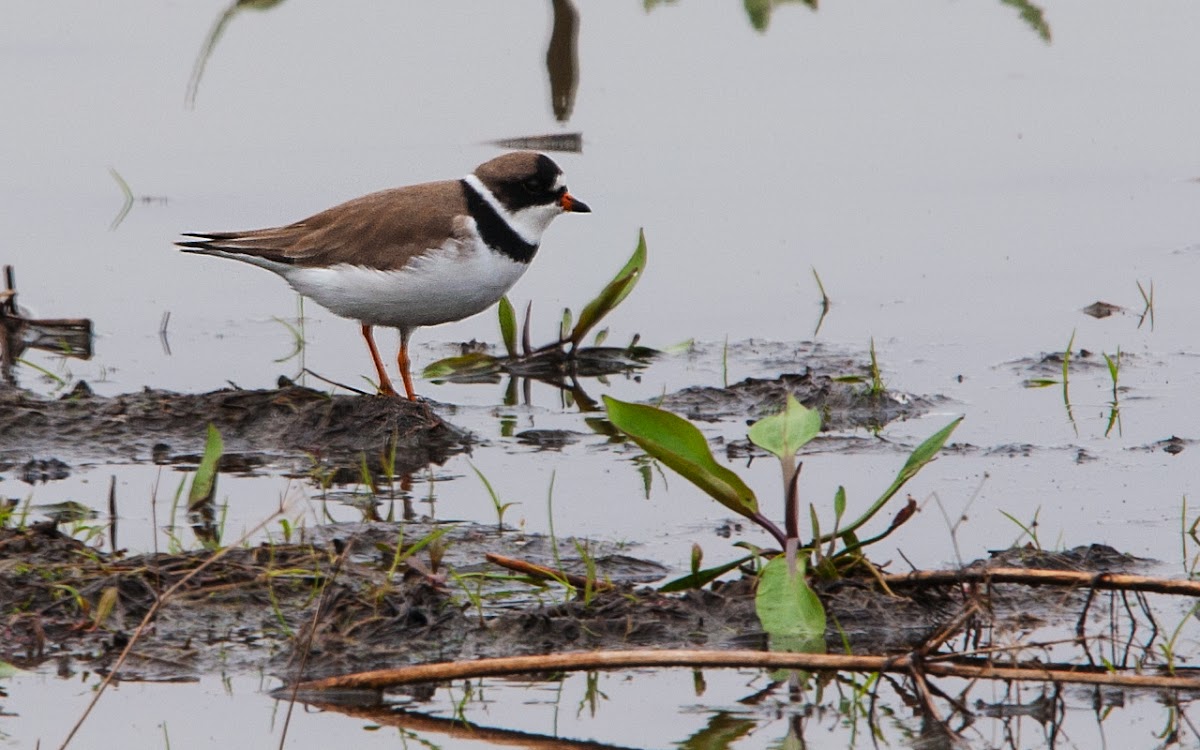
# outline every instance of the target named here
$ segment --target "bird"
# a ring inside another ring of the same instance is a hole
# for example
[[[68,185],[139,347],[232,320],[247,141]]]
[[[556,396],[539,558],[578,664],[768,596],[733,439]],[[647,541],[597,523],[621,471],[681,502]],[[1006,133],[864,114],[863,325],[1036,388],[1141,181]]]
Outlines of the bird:
[[[567,191],[561,168],[549,156],[533,151],[514,151],[488,160],[462,179],[431,182],[384,190],[353,199],[286,226],[242,231],[181,233],[188,238],[175,243],[182,251],[238,260],[270,270],[285,279],[297,292],[342,317],[359,322],[377,373],[379,394],[398,397],[380,357],[371,331],[377,326],[394,327],[401,333],[397,360],[407,399],[417,400],[410,373],[409,341],[415,329],[460,320],[483,311],[501,299],[528,269],[552,220],[562,213],[590,213],[590,207]]]

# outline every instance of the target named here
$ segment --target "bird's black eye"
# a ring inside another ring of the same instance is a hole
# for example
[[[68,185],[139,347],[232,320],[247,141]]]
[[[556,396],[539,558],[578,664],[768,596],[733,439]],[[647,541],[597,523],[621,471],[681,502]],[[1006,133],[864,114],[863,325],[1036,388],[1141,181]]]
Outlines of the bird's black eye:
[[[523,189],[530,193],[536,193],[542,190],[541,182],[536,177],[524,180],[521,184],[522,184]]]

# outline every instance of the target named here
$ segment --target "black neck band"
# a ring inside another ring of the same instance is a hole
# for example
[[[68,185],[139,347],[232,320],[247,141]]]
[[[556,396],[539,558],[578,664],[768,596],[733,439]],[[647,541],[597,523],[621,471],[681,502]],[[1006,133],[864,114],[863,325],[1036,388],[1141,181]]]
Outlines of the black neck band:
[[[525,241],[509,224],[502,215],[485,200],[474,187],[465,180],[460,180],[466,199],[468,212],[475,221],[480,235],[486,245],[492,249],[503,254],[517,262],[529,263],[537,252],[538,244]]]

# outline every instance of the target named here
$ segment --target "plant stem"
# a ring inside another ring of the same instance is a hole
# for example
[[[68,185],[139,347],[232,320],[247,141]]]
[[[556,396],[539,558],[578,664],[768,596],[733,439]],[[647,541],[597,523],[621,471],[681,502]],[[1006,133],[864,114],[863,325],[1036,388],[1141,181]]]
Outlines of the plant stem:
[[[785,506],[785,523],[787,539],[799,539],[799,522],[798,518],[799,512],[798,484],[800,473],[803,466],[802,462],[792,467],[784,466],[784,478],[786,495]],[[794,458],[792,462],[780,462],[783,463],[794,463]]]

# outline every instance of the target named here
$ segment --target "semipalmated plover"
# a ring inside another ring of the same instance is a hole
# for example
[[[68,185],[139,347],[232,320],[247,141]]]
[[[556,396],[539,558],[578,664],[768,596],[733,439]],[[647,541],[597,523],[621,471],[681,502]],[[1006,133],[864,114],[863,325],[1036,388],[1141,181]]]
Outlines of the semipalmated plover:
[[[235,232],[184,233],[197,239],[175,243],[186,251],[236,259],[268,269],[282,276],[295,290],[338,315],[359,321],[376,369],[381,394],[396,395],[373,340],[372,326],[390,326],[400,330],[401,344],[397,360],[408,399],[415,400],[408,351],[409,338],[416,328],[459,320],[482,311],[498,301],[526,271],[538,249],[544,230],[562,212],[590,212],[590,208],[567,192],[559,165],[541,153],[522,151],[503,155],[482,164],[463,179],[433,182],[380,191],[344,203],[298,222],[281,227]]]

